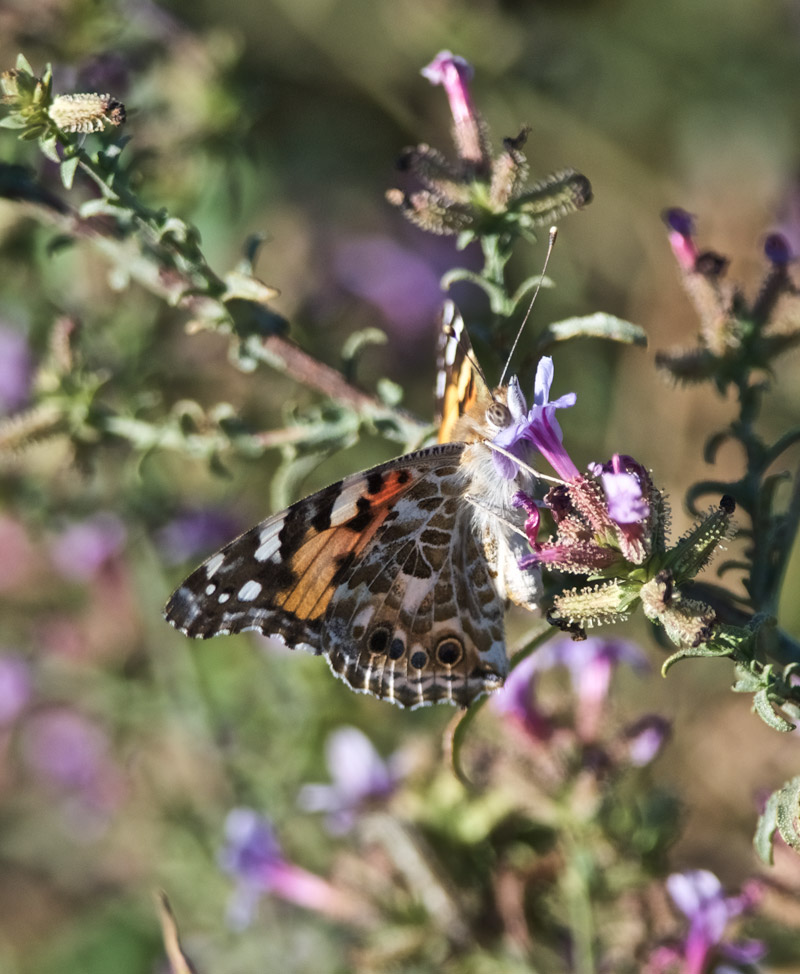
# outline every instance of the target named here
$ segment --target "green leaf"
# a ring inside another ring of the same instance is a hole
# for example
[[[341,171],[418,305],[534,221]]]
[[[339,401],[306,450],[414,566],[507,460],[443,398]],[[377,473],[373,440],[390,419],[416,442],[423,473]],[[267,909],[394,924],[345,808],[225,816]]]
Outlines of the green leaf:
[[[378,380],[376,386],[376,390],[381,401],[386,405],[392,407],[399,405],[403,398],[404,391],[402,387],[388,378],[383,377]]]
[[[67,191],[71,189],[79,162],[78,155],[64,160],[60,166],[60,173],[63,185]]]
[[[61,165],[62,160],[58,152],[56,137],[53,135],[41,140],[40,145],[40,149],[45,156],[51,161],[59,165]]]
[[[16,69],[34,78],[34,73],[30,64],[22,53],[18,53],[16,61]]]
[[[725,648],[719,649],[708,643],[704,643],[697,647],[690,647],[684,648],[673,654],[662,664],[661,672],[664,677],[670,668],[677,662],[683,659],[696,657],[715,658],[723,658],[729,655],[729,651]]]
[[[233,299],[240,299],[254,302],[260,304],[265,304],[279,296],[280,292],[252,275],[235,270],[225,274],[224,281],[226,289],[222,297],[223,302]]]
[[[3,117],[0,121],[0,127],[11,129],[23,129],[28,125],[28,121],[16,112]]]
[[[509,300],[503,288],[487,280],[477,273],[463,268],[455,268],[444,274],[441,280],[441,286],[443,290],[449,290],[453,283],[460,281],[468,281],[483,289],[489,298],[491,308],[494,313],[506,317],[512,310]]]
[[[647,346],[647,334],[640,326],[601,311],[587,316],[577,316],[554,323],[545,328],[540,335],[537,344],[542,349],[553,343],[578,338],[601,338],[625,344]]]
[[[385,345],[388,341],[387,335],[378,328],[371,327],[356,331],[347,338],[342,347],[341,354],[343,362],[343,371],[349,382],[354,380],[359,357],[364,350],[371,345]]]
[[[772,865],[773,859],[773,847],[772,843],[775,831],[778,827],[778,808],[780,800],[780,791],[775,791],[770,796],[762,813],[759,817],[753,840],[754,849],[761,860],[768,865]]]
[[[763,688],[754,695],[753,704],[754,709],[764,722],[773,729],[782,732],[787,733],[793,730],[795,725],[784,719],[772,706],[767,688]]]
[[[798,828],[798,813],[800,813],[800,776],[796,776],[784,784],[778,793],[778,797],[776,813],[777,826],[782,838],[794,851],[800,854],[800,832]]]

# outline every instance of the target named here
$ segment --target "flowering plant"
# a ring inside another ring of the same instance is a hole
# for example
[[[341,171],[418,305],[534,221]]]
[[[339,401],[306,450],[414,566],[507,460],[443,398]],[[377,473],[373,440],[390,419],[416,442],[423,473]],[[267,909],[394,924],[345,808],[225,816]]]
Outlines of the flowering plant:
[[[787,504],[773,468],[800,436],[795,429],[767,443],[754,430],[768,374],[800,336],[789,243],[777,234],[766,240],[767,275],[754,302],[725,280],[726,259],[697,247],[693,218],[677,208],[666,213],[669,242],[701,322],[696,347],[659,353],[658,366],[675,378],[736,392],[739,415],[707,445],[710,459],[729,440],[743,447],[746,472],[685,487],[695,524],[673,542],[663,471],[618,449],[581,467],[555,413],[583,408],[584,392],[560,392],[553,359],[567,341],[590,338],[634,347],[646,343],[643,329],[608,312],[572,316],[525,334],[522,346],[537,365],[531,406],[516,378],[507,385],[509,423],[487,440],[493,475],[503,486],[524,469],[535,474],[535,489],[515,494],[527,549],[516,567],[545,574],[548,614],[520,644],[504,687],[441,729],[446,761],[430,745],[437,716],[400,727],[367,700],[340,702],[270,645],[268,663],[249,652],[174,649],[155,622],[163,569],[220,543],[240,525],[210,483],[213,503],[197,504],[189,469],[225,473],[279,450],[272,500],[284,503],[316,465],[369,433],[411,450],[427,438],[430,425],[400,407],[398,386],[384,377],[369,393],[354,382],[363,349],[386,338],[371,328],[347,338],[339,370],[295,342],[275,304],[279,292],[254,274],[259,241],[247,241],[244,260],[225,273],[213,269],[195,225],[145,203],[120,130],[129,115],[117,96],[89,91],[58,95],[50,68],[39,75],[23,57],[2,78],[4,125],[39,147],[47,164],[39,175],[3,163],[3,196],[58,235],[53,249],[84,248],[110,262],[117,287],[134,281],[169,323],[179,313],[187,326],[185,374],[158,373],[159,338],[141,355],[133,337],[108,352],[63,308],[36,349],[8,328],[0,332],[0,454],[15,465],[8,487],[20,510],[41,492],[40,448],[50,448],[48,498],[39,502],[40,531],[0,521],[0,536],[14,568],[0,583],[13,593],[21,578],[47,594],[36,624],[15,623],[19,643],[0,654],[0,751],[25,797],[12,816],[22,836],[36,804],[40,830],[97,853],[97,889],[115,888],[129,843],[129,813],[151,844],[137,868],[170,889],[189,937],[183,945],[165,898],[159,902],[171,970],[261,969],[267,951],[302,959],[309,916],[319,916],[336,950],[318,949],[316,962],[334,970],[329,953],[346,954],[351,970],[524,971],[755,971],[766,944],[731,931],[731,925],[761,907],[761,886],[730,897],[708,869],[674,872],[668,857],[682,821],[678,801],[659,781],[658,760],[668,751],[672,722],[648,708],[621,714],[611,683],[650,672],[648,657],[635,642],[597,629],[642,617],[671,645],[663,671],[690,657],[729,658],[761,721],[788,736],[800,712],[798,640],[777,626],[778,601],[800,517],[796,485]],[[553,283],[542,273],[514,281],[513,256],[542,228],[587,206],[593,197],[588,178],[571,168],[530,183],[524,129],[495,152],[470,90],[472,68],[444,50],[422,72],[444,88],[452,111],[456,159],[424,143],[404,151],[400,168],[412,187],[389,190],[388,199],[418,229],[454,239],[469,266],[449,269],[442,286],[476,285],[486,300],[472,331],[505,363],[529,294]],[[206,339],[224,343],[240,379],[263,365],[321,398],[290,403],[267,429],[248,419],[266,406],[214,402],[214,381],[192,387],[193,348]],[[798,777],[764,799],[755,848],[766,863],[800,847]],[[61,858],[58,839],[24,863],[55,865],[53,888],[81,886],[86,857]],[[734,537],[747,541],[741,557],[720,567],[741,573],[740,591],[696,579]],[[57,474],[67,465],[93,486],[59,492]],[[224,913],[231,932],[209,940],[193,931],[221,928]],[[142,936],[150,969],[158,951]]]

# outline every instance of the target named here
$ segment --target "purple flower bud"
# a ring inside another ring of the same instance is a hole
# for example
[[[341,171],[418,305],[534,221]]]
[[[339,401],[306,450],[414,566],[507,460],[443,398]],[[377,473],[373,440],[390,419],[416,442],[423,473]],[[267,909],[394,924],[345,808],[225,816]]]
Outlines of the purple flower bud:
[[[8,413],[17,410],[27,402],[30,393],[33,370],[33,361],[26,338],[18,332],[4,326],[0,326],[0,413]]]
[[[790,244],[786,237],[779,233],[773,233],[768,236],[764,243],[764,251],[765,255],[770,262],[779,266],[785,266],[794,259]]]
[[[433,85],[442,85],[448,97],[453,117],[456,124],[474,119],[474,112],[467,83],[471,80],[474,74],[474,69],[463,57],[453,55],[449,50],[443,50],[437,54],[433,61],[420,71]]]
[[[2,654],[0,658],[0,727],[12,724],[23,711],[27,705],[32,695],[32,684],[29,664],[20,656],[13,654]]]
[[[697,247],[694,239],[694,220],[686,211],[678,208],[666,210],[663,216],[664,220],[669,230],[669,241],[679,265],[684,271],[689,272],[694,271],[698,253]]]
[[[326,747],[327,764],[332,780],[331,785],[317,784],[304,785],[298,797],[298,802],[303,809],[310,812],[326,811],[326,825],[331,834],[343,834],[352,828],[359,813],[372,802],[385,801],[394,791],[400,778],[392,761],[384,762],[367,737],[357,728],[344,726],[330,735]]]
[[[125,542],[126,532],[123,524],[115,515],[105,512],[101,512],[93,517],[71,524],[52,542],[50,551],[54,565],[63,577],[83,582],[90,580],[101,570],[106,563],[120,552]]]
[[[423,68],[421,73],[434,85],[440,84],[445,88],[454,122],[454,131],[460,158],[478,168],[488,168],[490,161],[487,156],[477,115],[474,109],[467,82],[472,78],[473,70],[466,60],[453,54],[449,51],[441,51],[430,64]]]

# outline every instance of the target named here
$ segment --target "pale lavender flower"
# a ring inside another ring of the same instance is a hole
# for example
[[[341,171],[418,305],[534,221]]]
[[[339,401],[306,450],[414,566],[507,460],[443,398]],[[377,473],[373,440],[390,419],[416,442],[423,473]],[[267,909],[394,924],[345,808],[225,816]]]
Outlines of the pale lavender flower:
[[[438,277],[427,260],[414,251],[383,235],[370,235],[351,239],[337,245],[334,255],[334,268],[338,281],[350,292],[370,302],[378,308],[386,320],[406,330],[417,331],[428,328],[436,310],[442,302]]]
[[[568,393],[553,401],[549,397],[554,374],[552,357],[544,357],[539,360],[535,381],[533,406],[529,411],[517,379],[513,377],[508,386],[508,406],[513,422],[495,436],[492,442],[522,460],[525,451],[533,447],[545,458],[558,475],[568,482],[579,476],[579,471],[563,447],[562,432],[555,416],[556,409],[574,406],[577,397],[575,393]],[[498,472],[506,479],[513,479],[519,468],[513,459],[495,451],[492,456]]]
[[[33,360],[27,340],[21,333],[4,326],[0,326],[0,413],[8,413],[17,410],[27,402],[30,394],[33,371]]]
[[[705,870],[694,870],[670,875],[666,881],[667,889],[674,903],[689,920],[689,928],[683,941],[679,945],[659,947],[652,955],[646,968],[648,974],[659,974],[677,969],[683,974],[715,974],[723,970],[740,971],[740,967],[729,967],[725,961],[749,967],[765,956],[765,945],[759,941],[725,941],[725,930],[729,921],[754,907],[761,893],[756,883],[747,884],[740,896],[726,897],[721,884],[714,874]]]
[[[311,910],[336,915],[342,912],[337,891],[326,880],[291,863],[284,857],[270,822],[254,810],[242,807],[230,810],[225,823],[225,845],[220,854],[220,867],[236,880],[236,888],[229,904],[228,921],[232,929],[241,930],[252,923],[259,900],[264,894],[271,894]]]
[[[34,715],[26,722],[23,738],[23,752],[27,763],[38,776],[51,784],[70,790],[91,790],[102,773],[108,757],[108,741],[102,730],[93,722],[81,714],[65,707]]]
[[[649,667],[646,657],[637,645],[626,640],[594,637],[581,641],[575,641],[565,637],[550,641],[513,670],[505,688],[492,696],[496,706],[512,714],[529,726],[535,736],[542,737],[544,718],[525,694],[525,682],[532,688],[538,674],[556,666],[563,666],[568,669],[577,699],[577,730],[584,741],[594,740],[598,731],[614,668],[620,664],[626,664],[641,672],[646,672]],[[511,683],[511,694],[503,696]]]
[[[634,525],[648,517],[650,510],[649,502],[646,496],[645,484],[649,484],[649,479],[643,467],[631,457],[615,453],[609,463],[589,463],[588,471],[600,479],[606,497],[608,513],[612,520],[621,526]]]
[[[226,512],[209,508],[200,508],[192,510],[187,510],[177,515],[158,531],[155,539],[165,561],[170,564],[179,564],[214,550],[241,531],[241,526],[238,520]]]
[[[0,658],[0,727],[12,724],[24,710],[32,696],[32,684],[30,666],[24,658],[15,654],[2,654]]]
[[[535,662],[537,654],[534,653],[515,666],[511,671],[502,688],[491,695],[490,706],[497,712],[514,720],[526,730],[535,740],[546,741],[551,737],[554,729],[551,721],[536,705],[535,693],[536,683],[539,668]]]
[[[637,767],[642,767],[652,762],[660,752],[671,732],[671,722],[658,714],[649,714],[640,718],[626,729],[623,736],[629,763]]]
[[[352,828],[360,812],[372,803],[385,801],[393,793],[400,779],[396,761],[384,761],[366,736],[355,727],[342,727],[328,737],[326,748],[326,760],[332,781],[331,785],[319,784],[307,784],[299,791],[298,802],[303,809],[310,812],[326,812],[326,827],[333,834],[343,834]]]
[[[102,567],[121,551],[126,539],[125,527],[115,515],[107,512],[102,512],[85,520],[72,523],[61,532],[51,544],[50,551],[53,562],[60,574],[66,578],[81,581],[87,581],[94,577]]]

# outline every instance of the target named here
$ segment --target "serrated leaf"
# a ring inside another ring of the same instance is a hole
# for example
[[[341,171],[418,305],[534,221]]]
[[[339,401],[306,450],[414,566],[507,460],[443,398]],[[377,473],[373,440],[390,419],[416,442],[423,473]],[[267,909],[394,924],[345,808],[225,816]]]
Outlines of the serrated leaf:
[[[800,813],[800,776],[797,776],[784,784],[778,793],[778,799],[776,813],[777,827],[783,840],[796,852],[800,854],[800,831],[798,831],[798,813]]]
[[[762,813],[759,817],[755,833],[753,837],[753,845],[757,855],[765,864],[772,865],[773,859],[773,838],[778,826],[778,808],[780,800],[780,791],[775,791],[770,796]]]
[[[78,156],[74,156],[64,160],[60,165],[60,173],[63,185],[67,191],[71,189],[79,162]]]
[[[536,345],[544,347],[552,343],[571,340],[577,338],[601,338],[624,344],[647,346],[647,336],[645,331],[638,325],[604,312],[597,312],[590,315],[573,317],[553,323],[543,330]]]
[[[732,688],[734,692],[747,693],[755,693],[763,688],[763,681],[759,675],[740,665],[737,665],[735,671],[738,678]]]
[[[773,729],[777,731],[787,733],[793,730],[795,726],[786,720],[775,710],[770,702],[767,689],[763,688],[754,695],[753,702],[754,709],[764,722]]]

